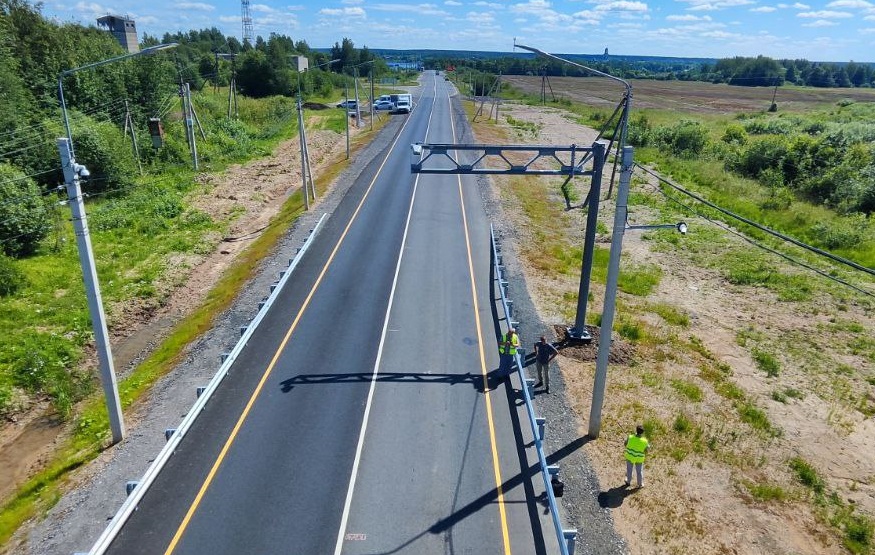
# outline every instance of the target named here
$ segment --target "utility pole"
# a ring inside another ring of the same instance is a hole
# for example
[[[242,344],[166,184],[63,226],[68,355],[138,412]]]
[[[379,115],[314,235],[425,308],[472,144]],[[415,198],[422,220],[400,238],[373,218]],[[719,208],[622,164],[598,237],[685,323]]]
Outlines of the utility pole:
[[[612,338],[612,327],[614,318],[619,270],[623,238],[627,221],[627,207],[633,163],[633,147],[624,147],[622,151],[621,171],[618,188],[605,294],[601,323],[590,416],[589,421],[588,435],[592,440],[599,436],[601,424],[601,415],[607,378],[607,370]]]
[[[348,83],[345,83],[345,106],[344,110],[346,125],[346,159],[350,159],[350,140],[348,104],[349,99],[348,88]]]
[[[196,172],[199,168],[196,141],[193,125],[194,125],[190,97],[190,85],[181,80],[180,87],[180,94],[182,99],[184,118],[184,122],[186,130],[186,136],[188,141],[193,162],[193,167]]]
[[[307,176],[307,164],[306,141],[304,134],[304,122],[300,88],[297,101],[299,133],[301,160],[302,188],[305,210],[309,211],[309,190]]]
[[[125,136],[130,129],[134,153],[138,164],[139,172],[142,176],[143,172],[136,136],[136,134],[133,123],[128,100],[126,99],[124,103],[125,105],[125,119],[124,130]]]
[[[93,329],[101,376],[108,412],[113,444],[120,442],[126,436],[122,410],[113,363],[108,330],[104,313],[97,274],[79,179],[88,175],[87,169],[83,166],[76,164],[71,149],[71,141],[67,138],[59,138],[57,142],[63,170],[68,200],[72,213],[72,221],[76,237],[80,263],[82,268],[88,307]]]
[[[360,108],[360,102],[358,90],[358,72],[356,67],[354,67],[354,90],[356,105],[355,113],[356,121],[356,127],[359,128],[361,127],[360,118],[361,113]]]
[[[370,125],[371,131],[373,131],[374,121],[374,104],[375,100],[374,83],[374,75],[373,68],[370,74]]]

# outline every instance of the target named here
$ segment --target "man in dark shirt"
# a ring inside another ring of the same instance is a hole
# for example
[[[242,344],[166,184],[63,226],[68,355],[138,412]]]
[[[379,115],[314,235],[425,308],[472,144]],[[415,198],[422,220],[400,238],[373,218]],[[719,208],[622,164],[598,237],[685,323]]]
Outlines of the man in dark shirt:
[[[536,359],[536,365],[538,381],[536,386],[544,385],[546,393],[549,393],[549,364],[559,353],[552,344],[547,342],[545,336],[541,336],[540,341],[534,344]]]

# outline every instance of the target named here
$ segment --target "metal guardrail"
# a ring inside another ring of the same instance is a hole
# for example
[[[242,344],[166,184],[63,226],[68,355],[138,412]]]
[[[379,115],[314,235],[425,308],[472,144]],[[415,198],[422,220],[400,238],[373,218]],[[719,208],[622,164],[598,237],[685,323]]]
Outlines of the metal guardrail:
[[[561,555],[574,555],[577,533],[577,529],[564,529],[559,519],[557,502],[551,483],[551,474],[558,474],[559,466],[550,466],[547,462],[543,447],[543,434],[546,421],[535,416],[530,387],[530,381],[525,375],[522,357],[519,348],[515,357],[526,409],[533,434],[535,447],[539,462],[550,511],[555,529]],[[490,224],[490,233],[492,260],[506,322],[510,326],[512,315],[512,302],[507,299],[505,288],[507,281],[503,279],[503,267],[499,247],[495,238],[493,226]]]
[[[240,339],[230,353],[225,356],[219,369],[205,388],[198,390],[199,394],[197,400],[177,429],[165,431],[167,442],[139,482],[131,482],[127,483],[128,497],[88,553],[88,555],[103,555],[133,512],[191,427],[227,374],[230,368],[270,308],[324,223],[328,214],[323,214],[311,231],[308,237],[289,264],[286,270],[280,273],[280,278],[272,289],[271,294],[260,306],[258,313],[242,333]]]

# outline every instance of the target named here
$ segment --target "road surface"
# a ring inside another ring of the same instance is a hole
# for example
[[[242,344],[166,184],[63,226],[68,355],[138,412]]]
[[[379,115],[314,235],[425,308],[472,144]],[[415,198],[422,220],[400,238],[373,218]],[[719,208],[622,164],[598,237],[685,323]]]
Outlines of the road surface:
[[[409,173],[411,142],[455,142],[465,120],[452,117],[451,84],[426,72],[415,110],[407,118],[393,145],[369,164],[322,230],[225,379],[108,551],[126,555],[347,554],[556,553],[555,536],[539,497],[540,478],[518,444],[531,441],[513,385],[496,382],[490,375],[497,366],[496,327],[490,284],[488,223],[473,179]]]

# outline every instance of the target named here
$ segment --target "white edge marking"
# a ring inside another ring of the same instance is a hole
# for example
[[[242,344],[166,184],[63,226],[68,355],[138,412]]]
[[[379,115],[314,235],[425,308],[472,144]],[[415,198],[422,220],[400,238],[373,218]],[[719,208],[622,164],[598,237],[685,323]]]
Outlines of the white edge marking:
[[[404,231],[397,261],[377,354],[374,366],[367,400],[354,459],[347,493],[338,533],[334,555],[340,555],[344,544],[345,532],[349,517],[364,441],[381,361],[396,289],[411,219],[419,178],[418,173],[415,180]],[[434,109],[430,113],[425,136],[427,138]],[[435,80],[432,106],[436,103],[436,80]]]

